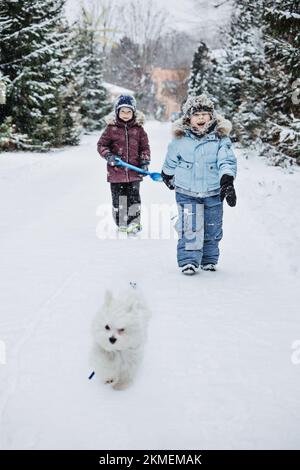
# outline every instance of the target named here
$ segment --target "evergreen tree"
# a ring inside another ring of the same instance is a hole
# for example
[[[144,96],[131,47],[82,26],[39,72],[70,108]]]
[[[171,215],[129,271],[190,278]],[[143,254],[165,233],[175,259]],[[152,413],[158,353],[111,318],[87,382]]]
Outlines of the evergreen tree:
[[[265,127],[265,140],[276,148],[275,157],[280,160],[279,151],[291,157],[296,157],[299,164],[300,162],[299,135],[300,127],[299,94],[296,89],[300,87],[299,79],[300,39],[300,0],[265,0],[264,24],[265,28],[265,46],[266,56],[265,79],[266,105],[267,119]]]
[[[52,144],[56,146],[65,145],[77,145],[79,142],[82,129],[82,124],[80,110],[81,101],[80,90],[80,86],[77,80],[77,77],[79,73],[79,68],[73,56],[74,52],[74,42],[72,36],[68,35],[70,39],[69,45],[64,48],[64,52],[63,59],[61,63],[61,83],[55,93],[57,106],[57,112],[52,115],[51,123],[50,123],[54,130],[55,139]]]
[[[227,102],[227,112],[232,115],[235,133],[238,139],[245,143],[249,140],[254,140],[260,136],[265,111],[264,108],[264,46],[262,28],[263,6],[263,0],[258,0],[256,3],[251,0],[246,0],[242,2],[235,0],[234,11],[231,20],[230,30],[228,36],[229,40],[226,60],[227,64],[225,68],[226,72],[224,83],[224,89]]]
[[[228,64],[227,64],[225,51],[222,49],[217,49],[215,50],[209,50],[208,57],[208,65],[205,72],[204,79],[205,84],[204,91],[214,102],[217,110],[225,113],[228,108],[228,100],[225,83],[227,79]]]
[[[142,58],[140,53],[138,44],[135,44],[128,36],[124,36],[116,46],[112,48],[110,58],[110,70],[107,78],[113,83],[130,89],[134,91],[138,91],[143,75]]]
[[[288,157],[296,157],[300,164],[299,147],[300,113],[299,109],[300,91],[299,65],[300,45],[300,0],[259,0],[255,3],[251,0],[234,0],[233,11],[225,49],[225,56],[216,54],[217,51],[207,51],[201,46],[195,54],[189,91],[197,93],[204,92],[216,99],[218,105],[233,122],[234,136],[243,143],[259,142],[263,154],[268,156],[275,164],[286,164]]]
[[[228,99],[226,95],[224,83],[226,79],[226,75],[227,71],[226,66],[226,55],[225,51],[221,49],[214,50],[210,50],[205,46],[203,49],[202,42],[195,55],[192,68],[192,74],[189,81],[189,94],[199,94],[204,93],[210,97],[215,104],[217,110],[221,110],[224,112],[228,107]],[[196,56],[200,49],[205,50],[201,60],[197,60]]]
[[[78,63],[78,73],[77,78],[80,88],[80,97],[81,101],[80,112],[82,116],[82,121],[84,128],[88,131],[92,131],[96,129],[101,129],[104,125],[103,117],[111,110],[111,105],[107,97],[107,92],[103,84],[103,58],[97,40],[97,32],[95,29],[94,20],[88,12],[82,7],[82,13],[76,36],[76,48],[75,57]]]
[[[4,117],[11,117],[17,131],[28,135],[32,142],[32,148],[45,149],[52,145],[61,145],[65,143],[77,143],[78,139],[79,127],[74,133],[75,123],[77,119],[76,110],[70,103],[76,95],[71,83],[73,78],[64,62],[68,57],[71,46],[69,42],[69,33],[63,18],[63,11],[65,0],[38,0],[34,2],[27,0],[20,0],[16,1],[2,0],[0,4],[0,69],[8,81],[6,104],[4,108]]]
[[[281,111],[286,114],[293,112],[299,115],[299,108],[292,98],[293,89],[292,85],[300,76],[299,68],[300,52],[300,1],[290,0],[266,0],[266,5],[264,17],[265,27],[265,37],[266,59],[268,87],[270,99],[267,100],[267,107],[270,112]]]
[[[192,67],[192,73],[189,85],[189,91],[195,94],[206,93],[215,102],[216,108],[220,110],[233,120],[235,136],[245,142],[250,139],[254,139],[259,135],[261,127],[260,125],[264,110],[263,103],[263,77],[264,55],[262,36],[262,0],[259,0],[256,4],[251,0],[246,0],[242,2],[235,0],[229,31],[226,35],[227,45],[225,50],[218,50],[212,51],[208,50],[205,44],[201,43],[195,54]]]
[[[205,92],[207,87],[207,74],[209,66],[209,52],[207,47],[205,43],[201,41],[199,46],[194,55],[191,68],[191,73],[188,86],[188,93],[194,95],[199,95]]]

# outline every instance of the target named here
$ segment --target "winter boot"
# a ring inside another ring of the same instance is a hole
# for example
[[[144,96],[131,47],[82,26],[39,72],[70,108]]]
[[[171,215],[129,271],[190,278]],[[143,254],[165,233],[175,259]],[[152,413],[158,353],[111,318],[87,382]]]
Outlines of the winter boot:
[[[210,264],[201,265],[201,269],[205,271],[216,271],[216,265],[212,263],[208,263]]]
[[[123,225],[119,225],[121,226],[118,226],[118,230],[119,232],[123,232],[126,233],[127,231],[127,226]]]
[[[199,269],[198,267],[193,264],[186,264],[181,268],[181,272],[186,275],[193,275],[197,273]]]
[[[142,230],[142,228],[141,224],[137,223],[132,223],[128,225],[127,230],[126,230],[128,234],[136,234]]]

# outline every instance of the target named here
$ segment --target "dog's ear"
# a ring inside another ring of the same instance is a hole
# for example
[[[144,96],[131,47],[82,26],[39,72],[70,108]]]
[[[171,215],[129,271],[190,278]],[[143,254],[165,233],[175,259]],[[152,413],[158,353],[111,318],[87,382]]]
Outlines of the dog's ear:
[[[111,291],[110,290],[106,290],[104,298],[104,303],[107,307],[108,306],[111,304],[113,297],[113,295]]]
[[[127,311],[131,312],[131,311],[144,308],[143,307],[143,304],[141,298],[134,293],[134,294],[130,292],[130,293],[127,298],[127,303],[126,308],[127,306]]]
[[[131,294],[127,295],[126,304],[126,309],[129,313],[130,312],[136,307],[136,298],[130,293]]]

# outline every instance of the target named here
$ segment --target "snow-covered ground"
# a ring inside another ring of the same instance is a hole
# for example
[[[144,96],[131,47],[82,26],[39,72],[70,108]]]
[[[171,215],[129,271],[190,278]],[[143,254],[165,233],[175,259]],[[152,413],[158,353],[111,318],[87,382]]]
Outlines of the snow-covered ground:
[[[80,146],[46,154],[0,154],[0,193],[1,207],[0,230],[0,273],[1,279],[0,302],[0,449],[223,449],[300,448],[300,353],[299,289],[300,271],[300,173],[267,166],[263,160],[238,150],[239,172],[237,181],[238,205],[234,209],[225,205],[224,232],[218,273],[202,272],[192,278],[181,276],[176,265],[176,240],[172,230],[171,238],[158,236],[159,224],[155,212],[163,203],[167,227],[174,208],[174,194],[163,185],[146,180],[142,187],[145,232],[137,239],[115,239],[113,230],[108,227],[109,238],[103,239],[103,208],[110,208],[110,193],[105,174],[105,166],[96,153],[97,135],[85,137]],[[88,358],[91,346],[91,321],[102,300],[105,289],[126,285],[130,281],[138,281],[152,307],[152,316],[142,369],[134,384],[125,391],[119,392],[87,378],[91,371]],[[147,125],[153,152],[153,170],[159,170],[170,138],[170,125],[151,122]]]

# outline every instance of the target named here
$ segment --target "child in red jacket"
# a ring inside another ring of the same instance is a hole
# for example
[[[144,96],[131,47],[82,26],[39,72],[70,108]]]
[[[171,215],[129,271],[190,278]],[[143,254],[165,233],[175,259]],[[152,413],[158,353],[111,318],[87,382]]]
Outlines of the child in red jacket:
[[[112,198],[113,212],[114,219],[120,231],[125,231],[128,233],[135,233],[141,230],[140,217],[141,208],[140,187],[140,183],[143,178],[140,174],[132,170],[122,167],[117,166],[115,158],[119,156],[123,161],[147,170],[150,160],[150,151],[148,137],[143,127],[145,119],[144,114],[136,110],[136,102],[133,96],[127,95],[120,95],[115,104],[114,113],[111,113],[106,119],[107,125],[99,140],[97,145],[99,154],[107,160],[107,181],[110,182]]]

